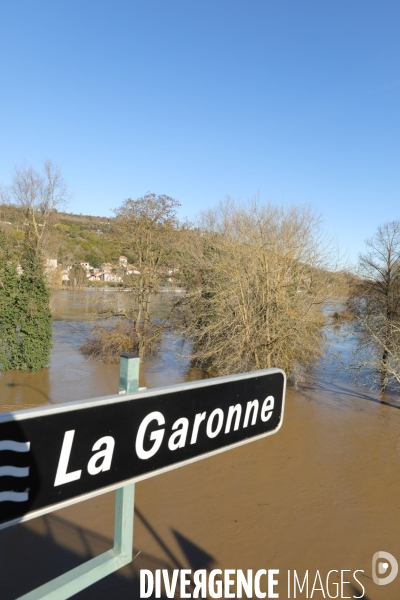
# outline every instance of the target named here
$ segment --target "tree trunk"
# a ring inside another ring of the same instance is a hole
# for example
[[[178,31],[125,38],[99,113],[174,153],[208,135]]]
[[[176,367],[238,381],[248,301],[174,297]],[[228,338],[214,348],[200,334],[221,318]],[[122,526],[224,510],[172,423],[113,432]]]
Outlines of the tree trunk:
[[[384,394],[386,390],[388,379],[388,371],[387,367],[388,359],[388,352],[386,348],[385,347],[382,357],[381,361],[380,376],[380,385],[381,393]]]

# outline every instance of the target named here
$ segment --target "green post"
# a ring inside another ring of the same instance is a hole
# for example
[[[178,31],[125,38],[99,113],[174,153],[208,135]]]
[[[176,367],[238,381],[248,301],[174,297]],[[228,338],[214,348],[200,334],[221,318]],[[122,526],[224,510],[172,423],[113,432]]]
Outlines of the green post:
[[[115,493],[114,538],[114,549],[118,549],[123,554],[130,557],[129,563],[132,559],[133,545],[134,494],[135,496],[135,484],[131,484],[118,489]],[[119,394],[139,392],[139,375],[140,359],[136,354],[122,353],[120,359]]]
[[[134,499],[135,485],[130,484],[116,490],[115,495],[114,534],[114,544],[113,548],[21,597],[18,600],[66,600],[86,588],[132,561],[133,543]],[[138,355],[121,353],[120,368],[119,393],[133,393],[139,390],[139,366],[140,360]]]
[[[128,394],[137,392],[139,388],[139,366],[140,360],[137,354],[122,353],[120,356],[120,365],[119,388],[119,394]]]

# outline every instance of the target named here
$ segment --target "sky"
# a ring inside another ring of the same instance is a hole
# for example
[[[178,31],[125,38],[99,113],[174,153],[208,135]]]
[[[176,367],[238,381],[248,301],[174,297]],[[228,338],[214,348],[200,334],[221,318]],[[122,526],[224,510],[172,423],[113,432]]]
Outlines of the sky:
[[[107,216],[127,198],[138,198],[148,191],[173,197],[181,202],[180,216],[194,221],[201,210],[214,207],[227,196],[244,201],[258,194],[262,201],[284,206],[310,204],[322,217],[326,233],[336,238],[344,255],[353,263],[379,224],[400,218],[400,1],[385,0],[169,0],[2,0],[0,10],[0,183],[9,184],[13,167],[24,162],[38,169],[46,158],[59,165],[72,193],[67,212]]]

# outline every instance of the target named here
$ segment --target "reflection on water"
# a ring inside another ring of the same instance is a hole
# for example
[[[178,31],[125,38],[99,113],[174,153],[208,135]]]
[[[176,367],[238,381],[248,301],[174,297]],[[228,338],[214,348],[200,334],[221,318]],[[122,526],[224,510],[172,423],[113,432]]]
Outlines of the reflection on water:
[[[96,306],[103,294],[103,293],[90,292],[86,291],[59,291],[54,293],[51,300],[51,308],[54,321],[69,321],[73,322],[92,321],[94,311]]]

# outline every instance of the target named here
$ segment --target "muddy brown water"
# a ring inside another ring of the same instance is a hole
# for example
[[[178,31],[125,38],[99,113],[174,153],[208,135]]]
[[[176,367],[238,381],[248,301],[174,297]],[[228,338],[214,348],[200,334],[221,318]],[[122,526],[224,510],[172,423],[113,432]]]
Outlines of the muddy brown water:
[[[308,569],[310,584],[308,598],[327,598],[326,575],[331,570],[329,592],[333,598],[343,569],[343,597],[361,596],[361,589],[351,573],[361,570],[356,576],[365,588],[364,599],[398,599],[400,594],[400,575],[390,585],[378,586],[372,582],[372,555],[381,550],[392,553],[400,563],[400,403],[394,398],[386,398],[383,404],[373,393],[317,371],[314,384],[303,391],[288,390],[284,423],[278,434],[136,484],[134,555],[133,563],[75,596],[82,599],[139,598],[139,569],[279,569],[277,590],[280,598],[288,598],[287,572],[295,569],[301,581]],[[111,547],[112,539],[114,493],[109,493],[0,532],[0,599],[5,600],[15,598]],[[118,384],[118,365],[106,365],[82,359],[78,348],[87,331],[93,297],[88,291],[72,295],[61,292],[54,298],[54,345],[50,367],[36,374],[4,374],[0,376],[1,406],[2,411],[116,393]],[[141,385],[155,387],[194,378],[199,375],[188,371],[184,356],[176,359],[179,340],[166,339],[163,355],[143,364]],[[324,591],[311,591],[317,569],[321,575]],[[306,593],[297,591],[297,598],[307,598]],[[261,581],[263,591],[267,590],[264,577]]]

